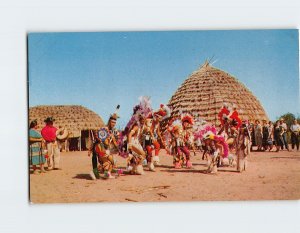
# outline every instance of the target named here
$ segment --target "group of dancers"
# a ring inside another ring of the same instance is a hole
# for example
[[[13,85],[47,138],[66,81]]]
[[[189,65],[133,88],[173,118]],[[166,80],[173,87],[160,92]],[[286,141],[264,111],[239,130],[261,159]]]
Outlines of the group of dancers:
[[[92,140],[88,155],[92,155],[93,170],[89,173],[92,179],[103,178],[115,178],[116,175],[125,174],[129,174],[144,175],[144,166],[150,171],[155,171],[155,167],[160,165],[159,152],[163,146],[169,155],[173,156],[173,162],[174,168],[178,169],[185,168],[190,169],[194,166],[191,161],[191,152],[196,155],[195,150],[202,151],[202,159],[207,160],[207,173],[216,173],[219,166],[236,166],[238,171],[242,171],[246,169],[246,161],[250,151],[250,135],[246,121],[241,121],[237,110],[234,106],[232,113],[229,109],[227,104],[224,104],[218,115],[219,119],[221,123],[218,127],[199,118],[195,117],[188,113],[180,113],[176,116],[171,117],[171,110],[167,105],[161,104],[157,110],[152,109],[150,98],[144,96],[139,98],[139,103],[133,109],[133,113],[129,121],[123,131],[118,131],[115,127],[119,118],[118,114],[119,104],[117,107],[115,113],[111,114],[106,126],[96,131],[91,131],[90,135]],[[126,158],[127,166],[125,170],[117,168],[117,155]]]

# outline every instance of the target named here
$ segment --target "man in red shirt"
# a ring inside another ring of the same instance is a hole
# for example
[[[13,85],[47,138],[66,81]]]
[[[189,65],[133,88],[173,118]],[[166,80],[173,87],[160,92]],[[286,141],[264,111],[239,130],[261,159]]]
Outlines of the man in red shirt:
[[[51,117],[47,117],[44,122],[46,123],[46,126],[42,129],[41,133],[43,137],[46,142],[47,149],[48,153],[48,157],[47,161],[48,165],[48,170],[52,170],[52,169],[56,170],[60,170],[59,164],[60,160],[60,152],[56,138],[56,134],[57,128],[53,126],[53,122],[56,120]]]

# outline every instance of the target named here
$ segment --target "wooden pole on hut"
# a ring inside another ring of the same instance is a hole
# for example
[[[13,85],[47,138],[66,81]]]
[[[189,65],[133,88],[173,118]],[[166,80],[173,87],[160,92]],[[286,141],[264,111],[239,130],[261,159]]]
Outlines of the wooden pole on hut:
[[[67,137],[64,143],[64,149],[66,153],[67,151],[67,149],[68,139]]]
[[[216,96],[214,99],[215,104],[215,108],[214,106],[215,110],[214,114],[215,116],[215,125],[216,127],[217,119],[217,109]]]
[[[79,144],[79,151],[81,151],[81,143],[82,131],[80,130]]]

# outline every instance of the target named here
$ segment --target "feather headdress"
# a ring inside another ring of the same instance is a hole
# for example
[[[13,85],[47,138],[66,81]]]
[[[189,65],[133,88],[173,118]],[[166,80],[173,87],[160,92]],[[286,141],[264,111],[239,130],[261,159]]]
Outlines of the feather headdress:
[[[192,125],[194,124],[194,121],[193,116],[191,116],[191,115],[187,113],[183,115],[182,114],[181,119],[182,123],[187,122]]]
[[[119,111],[120,105],[117,105],[116,109],[114,113],[110,115],[109,120],[115,120],[115,121],[119,118],[118,111]]]
[[[205,125],[207,125],[207,122],[204,120],[198,117],[199,118],[194,119],[193,131],[196,132],[204,128]]]
[[[195,139],[199,139],[202,140],[204,139],[204,135],[209,132],[213,133],[215,136],[217,133],[217,129],[213,126],[209,124],[206,124],[201,127],[199,127],[199,128],[194,134]]]
[[[151,104],[150,97],[146,96],[143,96],[139,97],[139,104],[133,107],[133,114],[131,118],[127,124],[123,133],[127,134],[134,124],[139,124],[139,119],[142,118],[147,118],[148,115],[152,113],[152,109]]]
[[[215,135],[214,138],[215,141],[222,145],[223,149],[223,153],[222,157],[224,158],[228,157],[229,151],[229,147],[225,140],[223,136],[217,135]]]
[[[182,129],[182,124],[181,120],[176,119],[178,120],[173,121],[171,127],[172,127],[172,131],[174,132],[178,130],[179,131],[183,130]]]
[[[229,147],[225,140],[223,136],[217,135],[216,133],[209,130],[210,131],[208,131],[204,134],[202,138],[204,139],[202,140],[209,139],[214,140],[216,142],[221,145],[222,145],[223,148],[223,152],[222,157],[224,158],[228,157],[229,151]]]
[[[207,131],[203,136],[203,140],[209,139],[214,140],[215,136],[215,134],[211,131]]]
[[[224,125],[224,121],[227,117],[228,119],[228,116],[230,113],[226,104],[225,103],[223,107],[218,114],[219,119],[222,125]]]
[[[234,110],[230,115],[230,117],[232,120],[233,125],[237,126],[239,128],[242,124],[242,122],[240,118],[237,110]]]
[[[150,97],[146,96],[143,96],[139,97],[139,102],[140,100],[139,107],[140,107],[139,110],[139,114],[140,114],[144,117],[145,117],[150,113],[152,112],[152,109]]]
[[[160,104],[160,108],[153,113],[155,115],[160,117],[161,118],[160,120],[162,121],[170,117],[171,113],[171,112],[170,108],[166,105],[162,104]]]

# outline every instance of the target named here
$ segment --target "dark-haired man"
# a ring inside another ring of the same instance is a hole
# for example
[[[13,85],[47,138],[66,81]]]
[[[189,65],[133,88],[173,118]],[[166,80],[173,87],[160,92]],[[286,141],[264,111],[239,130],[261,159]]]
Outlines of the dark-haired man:
[[[57,170],[61,170],[60,165],[60,152],[56,138],[56,134],[57,128],[53,126],[53,122],[56,120],[52,117],[47,117],[44,121],[46,124],[46,126],[42,129],[41,134],[43,137],[46,143],[48,156],[47,162],[48,164],[48,170],[53,170],[51,169]]]

